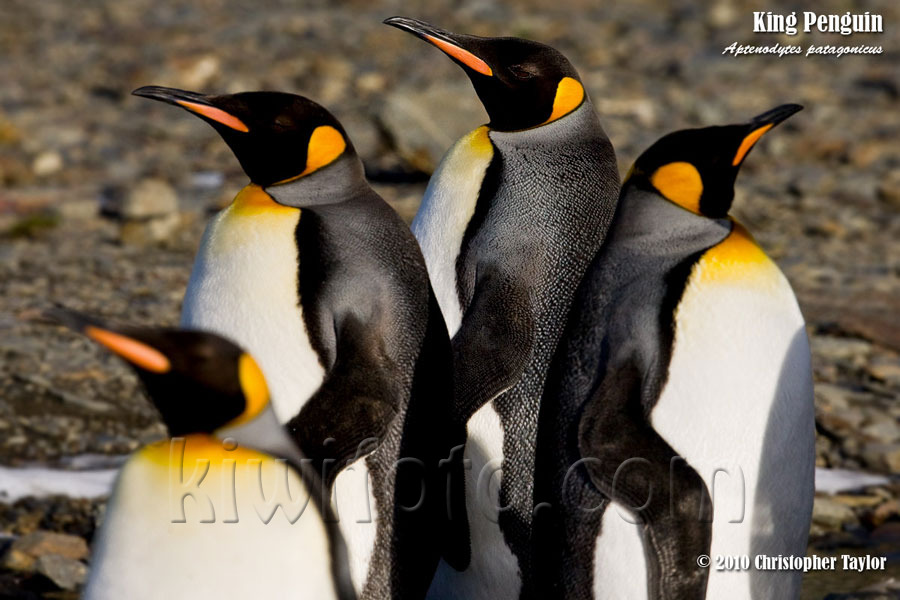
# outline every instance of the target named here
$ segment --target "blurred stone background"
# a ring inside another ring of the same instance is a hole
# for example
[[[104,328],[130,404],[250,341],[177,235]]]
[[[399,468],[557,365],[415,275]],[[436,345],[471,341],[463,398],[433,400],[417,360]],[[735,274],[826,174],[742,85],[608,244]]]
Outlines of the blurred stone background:
[[[302,93],[328,106],[345,125],[379,190],[406,219],[412,218],[431,170],[454,139],[487,119],[463,73],[437,50],[379,22],[396,14],[419,17],[450,30],[485,35],[516,35],[549,43],[564,52],[578,68],[617,151],[622,174],[643,148],[673,129],[741,121],[783,102],[799,102],[807,108],[764,139],[741,170],[734,211],[791,279],[809,324],[817,389],[818,465],[892,475],[892,482],[848,493],[818,495],[809,551],[889,555],[889,572],[815,574],[806,577],[803,598],[900,598],[900,585],[887,579],[900,573],[900,276],[900,100],[899,5],[892,0],[775,3],[744,0],[738,2],[535,0],[506,4],[484,0],[435,3],[380,0],[333,2],[222,0],[84,0],[3,0],[0,4],[0,465],[74,468],[91,456],[93,466],[161,436],[164,430],[123,364],[73,334],[27,320],[51,302],[141,324],[175,324],[196,245],[208,214],[228,202],[246,182],[237,162],[211,128],[177,109],[128,95],[133,89],[150,83],[214,93],[267,89]],[[103,502],[56,497],[5,502],[0,496],[0,598],[74,598],[89,562],[88,547]],[[884,34],[752,34],[752,11],[872,12],[884,16]],[[730,43],[880,45],[885,51],[878,56],[722,56]]]

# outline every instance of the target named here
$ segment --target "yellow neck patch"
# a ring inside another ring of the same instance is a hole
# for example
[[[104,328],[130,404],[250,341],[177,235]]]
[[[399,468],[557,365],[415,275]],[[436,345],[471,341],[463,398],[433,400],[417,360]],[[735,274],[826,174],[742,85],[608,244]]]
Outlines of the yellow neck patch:
[[[559,83],[557,89],[552,112],[550,116],[545,123],[548,123],[562,117],[571,112],[583,102],[585,94],[583,86],[576,79],[569,77],[564,77]]]
[[[743,159],[757,141],[769,130],[775,125],[770,123],[755,130],[745,137],[740,146],[732,162],[732,166],[737,166]]]
[[[471,150],[477,154],[493,154],[493,147],[488,134],[490,130],[486,125],[482,125],[465,136],[462,143],[468,146]]]
[[[238,417],[229,423],[228,426],[239,425],[250,421],[260,414],[268,405],[270,397],[265,378],[259,366],[251,356],[245,353],[240,356],[238,367],[239,380],[246,403],[245,411]]]
[[[758,284],[758,277],[768,275],[773,269],[777,269],[774,264],[757,244],[751,234],[739,223],[733,222],[732,232],[720,243],[705,252],[696,266],[695,276],[702,282],[746,282],[752,284]]]
[[[274,199],[259,186],[255,184],[251,184],[244,187],[235,198],[228,209],[236,216],[257,216],[263,214],[295,214],[299,209],[278,204]]]
[[[268,459],[266,455],[251,449],[226,443],[219,439],[206,434],[192,434],[177,438],[169,438],[152,443],[138,451],[140,457],[159,465],[165,466],[182,464],[188,475],[199,463],[204,464],[208,461],[211,466],[220,466],[225,459],[231,459],[239,461],[245,461],[249,459]]]
[[[335,161],[346,149],[346,141],[341,133],[333,127],[325,125],[317,127],[311,135],[308,145],[306,167],[300,174],[278,182],[275,185],[291,182],[306,176]]]
[[[662,166],[654,172],[650,179],[651,183],[658,192],[672,202],[696,214],[700,214],[700,201],[703,191],[703,183],[700,174],[692,164],[685,162],[674,162]]]

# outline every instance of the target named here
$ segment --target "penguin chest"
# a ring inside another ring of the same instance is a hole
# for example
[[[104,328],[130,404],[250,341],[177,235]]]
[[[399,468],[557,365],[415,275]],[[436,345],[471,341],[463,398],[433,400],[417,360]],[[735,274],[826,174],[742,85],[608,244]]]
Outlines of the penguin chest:
[[[361,595],[363,591],[372,559],[377,537],[379,516],[373,486],[372,476],[367,465],[367,454],[357,459],[341,471],[335,479],[332,504],[339,523],[340,530],[346,543],[351,579],[357,594]]]
[[[301,598],[338,598],[332,572],[330,539],[325,525],[310,498],[310,493],[296,473],[282,461],[242,448],[226,451],[220,441],[202,436],[189,436],[183,439],[162,441],[141,450],[128,461],[120,473],[95,544],[93,564],[85,595],[88,600],[179,598],[189,590],[192,598],[280,598],[290,589],[304,589]]]
[[[804,323],[791,288],[779,269],[759,249],[735,249],[734,232],[722,245],[707,252],[693,269],[675,316],[675,341],[666,385],[650,416],[653,427],[701,475],[712,497],[714,515],[711,554],[805,554],[813,491],[814,453],[814,416],[810,356]],[[731,574],[713,571],[710,576],[708,597],[737,597],[732,586],[751,582],[750,574]],[[800,583],[788,575],[772,585],[785,591]],[[758,597],[789,597],[763,594]]]
[[[504,434],[501,419],[492,402],[488,402],[471,417],[467,426],[467,438],[464,456],[472,468],[467,467],[465,488],[472,554],[468,568],[460,573],[441,560],[427,596],[428,600],[511,600],[519,597],[522,585],[518,560],[507,544],[499,524],[499,516],[502,505],[500,497],[504,461],[503,444]]]
[[[457,332],[461,324],[463,308],[460,303],[457,280],[457,262],[468,225],[473,217],[484,177],[493,157],[494,151],[486,126],[482,126],[463,137],[448,151],[429,182],[420,208],[411,226],[423,252],[432,285],[447,325],[451,337]]]
[[[237,200],[210,223],[204,235],[193,269],[184,301],[181,322],[182,327],[206,329],[230,338],[248,350],[259,362],[271,389],[274,409],[281,422],[286,422],[296,415],[323,381],[325,369],[311,343],[304,319],[304,299],[299,297],[298,280],[304,257],[299,257],[295,235],[301,214],[300,210],[275,204],[261,208],[242,206]]]

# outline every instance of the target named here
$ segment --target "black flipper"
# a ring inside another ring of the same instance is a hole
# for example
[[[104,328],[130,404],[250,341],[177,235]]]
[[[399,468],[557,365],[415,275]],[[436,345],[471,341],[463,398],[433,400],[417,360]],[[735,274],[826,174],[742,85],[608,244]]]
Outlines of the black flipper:
[[[631,361],[624,365],[610,370],[586,406],[578,426],[578,438],[582,456],[597,459],[586,462],[587,472],[597,489],[606,496],[630,508],[642,524],[648,568],[648,597],[669,600],[702,600],[705,596],[709,569],[697,567],[697,556],[709,553],[712,528],[712,505],[707,488],[700,475],[682,459],[648,423],[641,403],[643,380],[640,369]]]
[[[496,268],[479,268],[474,287],[475,293],[463,317],[462,326],[453,338],[454,382],[457,395],[457,416],[464,422],[486,403],[515,384],[519,380],[531,357],[535,326],[529,289]]]
[[[395,389],[397,379],[390,370],[394,367],[380,345],[382,340],[368,332],[363,322],[353,315],[346,315],[336,331],[337,359],[323,383],[298,414],[288,422],[287,427],[306,457],[310,458],[329,490],[340,470],[355,458],[371,451],[384,437],[391,423],[399,411],[397,400],[400,391]]]
[[[428,325],[415,371],[410,403],[407,411],[400,451],[400,457],[416,459],[421,468],[398,469],[395,482],[394,529],[395,539],[401,542],[396,546],[394,563],[395,589],[403,591],[404,597],[421,598],[425,596],[441,556],[456,570],[463,570],[470,561],[470,544],[468,522],[465,504],[465,488],[462,454],[466,439],[465,423],[454,418],[453,364],[450,343],[443,317],[434,295],[430,292]]]

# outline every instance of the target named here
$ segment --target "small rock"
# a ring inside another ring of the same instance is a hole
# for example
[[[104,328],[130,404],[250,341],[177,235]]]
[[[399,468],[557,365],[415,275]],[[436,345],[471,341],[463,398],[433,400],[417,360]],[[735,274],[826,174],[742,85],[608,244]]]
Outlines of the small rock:
[[[76,560],[85,559],[88,555],[88,547],[85,540],[80,537],[40,530],[21,537],[14,541],[3,557],[0,563],[4,567],[12,570],[23,571],[34,571],[36,559],[42,556],[53,554],[69,559]]]
[[[172,214],[163,217],[144,220],[130,220],[123,223],[119,233],[120,241],[126,244],[139,246],[156,243],[170,238],[178,228],[181,222],[180,214]]]
[[[459,138],[478,124],[486,121],[483,108],[467,84],[443,84],[434,84],[427,89],[401,88],[388,95],[379,115],[384,126],[393,140],[397,153],[412,167],[423,172],[432,172],[448,148]]]
[[[823,600],[897,600],[900,596],[900,581],[892,577],[886,580],[863,588],[855,592],[848,593],[832,594],[827,595]]]
[[[35,571],[44,576],[62,590],[75,590],[86,581],[87,573],[87,566],[78,560],[67,558],[58,554],[49,554],[38,557],[35,563]]]
[[[865,341],[856,339],[830,336],[821,336],[817,335],[812,337],[810,341],[812,353],[827,359],[851,361],[860,356],[868,356],[871,352],[871,344]]]
[[[900,207],[900,169],[894,168],[888,172],[881,182],[878,191],[879,198],[883,201],[895,207]]]
[[[890,443],[900,440],[900,425],[893,419],[886,415],[884,418],[868,425],[862,428],[862,433],[869,438],[877,442]]]
[[[870,443],[863,446],[860,453],[863,461],[871,468],[879,471],[891,473],[900,473],[900,445],[881,443]]]
[[[220,69],[220,61],[218,57],[212,54],[208,54],[189,61],[180,62],[174,66],[178,72],[178,84],[186,89],[200,89],[206,87],[210,81],[214,79],[219,73]]]
[[[900,517],[900,500],[891,500],[880,505],[871,513],[870,518],[872,525],[877,527],[890,519]]]
[[[837,385],[822,383],[817,383],[814,387],[814,391],[817,402],[817,406],[822,406],[827,408],[829,412],[833,412],[845,410],[849,408],[849,404],[848,400],[851,396],[851,391]],[[854,415],[859,413],[854,411]]]
[[[877,379],[890,383],[900,383],[900,362],[883,360],[868,365],[867,368],[868,373]]]
[[[830,497],[824,496],[816,496],[814,500],[813,513],[813,523],[819,526],[827,531],[840,530],[844,524],[857,524],[857,519],[852,509],[848,506]]]
[[[128,194],[121,208],[121,216],[127,219],[141,219],[169,215],[177,212],[178,208],[177,196],[175,191],[167,182],[153,178],[148,178],[139,182]]]
[[[881,497],[876,495],[837,494],[832,497],[833,500],[852,508],[865,508],[877,506],[883,501]]]
[[[385,88],[387,82],[385,77],[380,73],[372,71],[372,72],[363,73],[356,78],[356,87],[361,92],[369,94],[374,94],[382,92]]]
[[[99,205],[93,200],[71,200],[60,204],[57,210],[60,216],[65,220],[88,220],[97,216],[99,212]]]
[[[54,151],[46,151],[37,155],[32,163],[32,170],[36,176],[45,176],[50,175],[62,169],[63,165],[63,160],[61,155]]]

